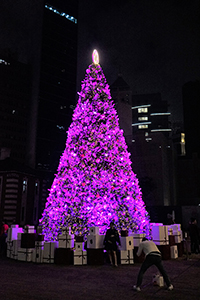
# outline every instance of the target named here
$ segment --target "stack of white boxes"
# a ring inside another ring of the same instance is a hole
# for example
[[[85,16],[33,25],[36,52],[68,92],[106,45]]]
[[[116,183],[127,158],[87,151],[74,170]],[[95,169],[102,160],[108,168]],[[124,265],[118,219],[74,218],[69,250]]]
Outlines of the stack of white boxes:
[[[178,258],[178,252],[177,245],[172,245],[174,246],[170,246],[170,255],[171,259],[175,259]]]
[[[41,263],[43,262],[44,246],[44,236],[45,235],[41,234],[42,230],[41,226],[38,226],[37,229],[38,236],[37,237],[37,241],[35,241],[35,249],[33,251],[32,257],[32,261],[36,263]]]
[[[18,259],[19,260],[21,261],[32,262],[32,257],[34,248],[25,248],[19,247],[17,251]],[[35,227],[33,225],[29,226],[31,225],[28,225],[24,226],[24,233],[26,233],[31,234],[36,233]]]
[[[152,238],[155,244],[158,245],[169,245],[169,239],[168,230],[168,226],[164,225],[153,225],[152,228]]]
[[[24,228],[24,233],[36,233],[35,226],[33,225],[25,225]]]
[[[181,243],[181,242],[183,239],[181,227],[181,224],[174,224],[170,225],[171,230],[172,228],[173,234],[175,237],[175,242],[176,244]]]
[[[8,229],[7,244],[7,257],[15,259],[18,259],[18,248],[20,248],[21,240],[21,233],[23,233],[23,229],[19,227],[19,225],[15,224],[17,225],[10,225],[12,226]]]
[[[43,263],[50,263],[48,264],[54,263],[55,249],[58,248],[58,242],[44,242],[43,257]]]
[[[62,230],[62,231],[61,235],[58,236],[59,248],[74,248],[74,234],[71,234],[71,227],[64,227]]]
[[[74,265],[86,265],[87,263],[87,252],[84,248],[84,242],[75,242],[75,246],[74,255],[73,254],[74,258]]]
[[[104,241],[105,235],[100,235],[99,232],[99,227],[94,226],[89,228],[89,235],[87,237],[87,248],[92,249],[103,249],[104,247]]]
[[[175,241],[176,246],[177,250],[178,251],[174,250],[171,250],[171,255],[173,255],[172,259],[173,258],[177,258],[177,256],[182,256],[183,252],[183,245],[181,244],[183,239],[183,234],[181,228],[181,224],[172,224],[171,226],[170,224],[170,229],[172,230]]]
[[[120,263],[123,264],[134,264],[134,260],[133,251],[134,247],[133,236],[121,236],[120,239],[121,243],[120,250]]]

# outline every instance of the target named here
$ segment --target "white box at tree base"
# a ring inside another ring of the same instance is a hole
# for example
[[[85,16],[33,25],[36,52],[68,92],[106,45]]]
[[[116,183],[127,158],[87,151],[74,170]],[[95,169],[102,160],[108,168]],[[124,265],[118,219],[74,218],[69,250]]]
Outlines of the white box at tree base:
[[[153,240],[156,245],[168,245],[169,243],[168,226],[162,225],[164,226],[152,226],[152,234]]]
[[[21,241],[19,240],[13,240],[13,250],[11,256],[12,259],[18,260],[18,251],[20,247],[21,249]]]
[[[178,258],[178,250],[177,245],[172,245],[174,246],[170,246],[170,255],[171,259],[175,259]]]
[[[42,244],[40,245],[37,244],[35,248],[36,249],[33,249],[32,257],[32,261],[36,263],[42,263],[43,261],[44,250],[44,246]]]
[[[54,261],[55,249],[58,248],[58,242],[44,242],[44,246],[43,259],[43,263],[54,263]]]
[[[156,285],[162,287],[164,286],[164,280],[162,276],[158,274],[154,274],[156,275],[153,275],[153,277],[152,281],[153,285]]]
[[[17,240],[18,238],[18,233],[23,233],[23,231],[24,233],[23,228],[16,227],[12,227],[8,229],[8,232],[7,241]]]
[[[35,226],[31,225],[25,225],[24,228],[24,232],[27,233],[36,233]]]
[[[7,255],[5,255],[9,258],[13,257],[12,256],[13,246],[13,241],[7,241]]]
[[[74,244],[75,250],[80,250],[84,251],[85,249],[84,248],[84,244],[86,243],[82,242],[75,242],[75,246]]]
[[[17,240],[20,240],[21,242],[21,237],[23,233],[22,232],[18,232],[17,236]]]
[[[99,236],[99,227],[95,226],[91,227],[89,229],[89,235],[94,235],[98,234]]]
[[[121,245],[119,248],[121,249],[119,250],[130,250],[134,249],[133,238],[133,236],[128,236],[124,237],[120,237]]]
[[[19,248],[18,251],[18,260],[21,261],[32,262],[32,255],[34,248]]]
[[[181,230],[181,224],[172,224],[171,223],[170,228],[172,228],[173,232],[173,233]]]
[[[59,248],[74,248],[74,235],[70,234],[62,234],[58,236]]]
[[[182,239],[182,235],[181,231],[174,231],[173,234],[175,238],[175,243],[178,244],[176,243],[181,243]]]
[[[134,261],[133,250],[121,250],[120,253],[120,260],[121,264],[134,264]]]
[[[74,265],[86,265],[87,263],[87,252],[85,249],[84,251],[80,250],[75,250],[74,253]]]
[[[67,234],[71,235],[71,227],[63,227],[62,230],[62,234]]]
[[[139,245],[142,241],[142,240],[145,236],[145,234],[137,233],[131,233],[130,236],[133,236],[133,246],[135,247],[139,247]]]
[[[169,225],[168,228],[168,235],[173,235],[173,230]]]
[[[87,238],[87,248],[94,249],[100,249],[104,248],[104,243],[105,235],[100,235],[97,234],[93,235],[88,235]]]

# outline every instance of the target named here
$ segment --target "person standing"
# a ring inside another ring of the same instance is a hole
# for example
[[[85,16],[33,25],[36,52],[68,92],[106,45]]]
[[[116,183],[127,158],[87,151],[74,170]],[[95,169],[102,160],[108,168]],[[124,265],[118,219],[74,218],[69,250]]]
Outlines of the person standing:
[[[158,269],[162,275],[167,285],[168,289],[169,290],[173,290],[173,286],[170,281],[168,276],[163,266],[162,262],[161,253],[153,241],[148,240],[147,238],[143,238],[141,244],[140,242],[138,249],[137,256],[141,255],[143,250],[145,255],[145,259],[140,269],[137,279],[137,284],[132,287],[136,291],[141,291],[141,286],[143,278],[144,273],[148,270],[147,269],[153,265],[155,265]]]
[[[199,230],[197,224],[197,220],[195,218],[191,218],[191,223],[190,221],[189,227],[188,229],[191,241],[191,252],[194,253],[198,254],[199,252]]]
[[[114,224],[112,221],[110,224],[110,228],[107,230],[106,235],[104,241],[105,248],[108,254],[111,265],[113,265],[112,257],[112,253],[114,257],[114,266],[117,267],[117,257],[116,253],[117,249],[117,244],[121,245],[121,243],[119,237],[118,231],[114,228]]]
[[[7,234],[9,226],[7,225],[7,221],[5,220],[3,220],[1,225],[0,240],[0,254],[4,255],[6,250],[6,242]]]

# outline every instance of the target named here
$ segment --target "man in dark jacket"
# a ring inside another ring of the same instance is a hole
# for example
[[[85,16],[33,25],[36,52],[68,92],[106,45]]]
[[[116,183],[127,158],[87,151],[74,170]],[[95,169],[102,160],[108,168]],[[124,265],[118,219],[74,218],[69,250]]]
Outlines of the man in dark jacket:
[[[191,241],[191,252],[194,253],[198,254],[199,252],[199,230],[197,224],[197,220],[195,218],[191,218],[191,221],[189,225],[189,228],[188,228]]]

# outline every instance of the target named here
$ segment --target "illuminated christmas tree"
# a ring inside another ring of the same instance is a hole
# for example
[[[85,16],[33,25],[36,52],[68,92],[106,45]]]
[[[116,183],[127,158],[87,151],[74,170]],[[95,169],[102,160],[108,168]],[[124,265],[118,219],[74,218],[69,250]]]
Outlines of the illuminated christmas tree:
[[[117,113],[110,95],[110,91],[101,67],[98,61],[98,53],[94,49],[93,56],[93,63],[87,68],[85,78],[82,82],[81,90],[76,108],[74,110],[72,122],[67,133],[66,147],[60,159],[59,164],[42,217],[40,221],[42,225],[46,240],[56,240],[58,235],[63,227],[71,226],[72,232],[76,234],[83,235],[87,234],[90,226],[99,226],[100,233],[104,233],[108,227],[110,222],[114,221],[117,229],[129,229],[134,232],[149,233],[149,217],[144,205],[140,188],[136,176],[133,172],[131,166],[131,162],[123,134],[123,130],[119,129],[119,123]]]

